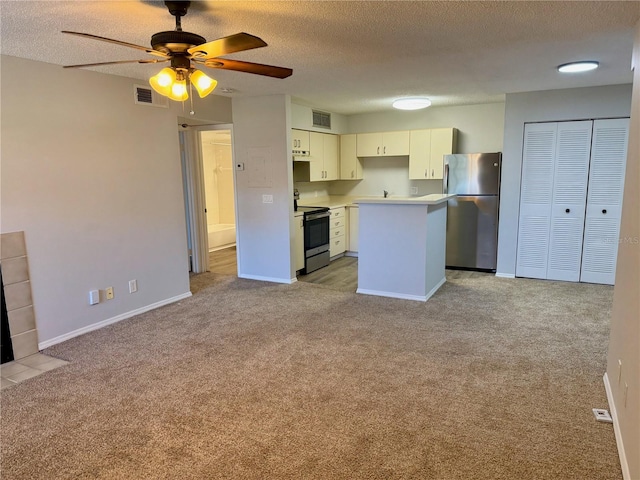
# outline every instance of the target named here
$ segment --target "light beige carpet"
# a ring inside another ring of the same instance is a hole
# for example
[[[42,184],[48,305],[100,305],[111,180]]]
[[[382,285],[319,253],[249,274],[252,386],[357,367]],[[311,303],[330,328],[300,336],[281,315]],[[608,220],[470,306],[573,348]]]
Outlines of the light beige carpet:
[[[2,479],[100,478],[397,479],[621,479],[612,425],[595,422],[591,407],[608,408],[603,387],[612,287],[490,277],[451,279],[427,304],[339,292],[311,284],[280,285],[206,274],[193,278],[193,297],[65,342],[44,351],[71,364],[2,391]]]

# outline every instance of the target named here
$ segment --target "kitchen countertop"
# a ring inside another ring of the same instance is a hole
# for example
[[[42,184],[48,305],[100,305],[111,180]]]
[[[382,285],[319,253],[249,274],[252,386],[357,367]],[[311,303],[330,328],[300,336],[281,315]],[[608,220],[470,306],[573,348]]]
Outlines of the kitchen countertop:
[[[448,199],[455,197],[455,194],[432,194],[421,196],[409,197],[391,196],[386,198],[380,197],[373,197],[369,198],[365,197],[355,199],[353,203],[360,204],[392,204],[415,205],[436,205],[448,201]]]
[[[379,196],[342,196],[330,195],[332,196],[306,198],[298,201],[300,206],[312,206],[333,208],[348,207],[358,207],[358,203],[375,203],[398,204],[422,204],[431,205],[443,202],[456,195],[429,194],[431,195],[409,197],[392,195],[386,198]]]

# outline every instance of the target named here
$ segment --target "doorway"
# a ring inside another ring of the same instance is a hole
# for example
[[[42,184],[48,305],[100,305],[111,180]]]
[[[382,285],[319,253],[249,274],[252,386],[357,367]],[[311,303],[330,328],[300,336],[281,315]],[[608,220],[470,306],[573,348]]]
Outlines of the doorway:
[[[200,141],[201,145],[207,229],[208,251],[213,252],[234,247],[236,242],[235,204],[235,197],[231,135],[230,130],[212,130],[200,132]]]
[[[233,156],[232,125],[198,126],[184,126],[180,133],[184,181],[186,222],[190,264],[190,271],[195,274],[210,271],[217,271],[216,264],[220,258],[225,258],[226,265],[229,256],[237,257],[236,240],[236,229],[237,225],[234,165]],[[233,273],[237,275],[237,267]],[[231,273],[227,267],[227,274]]]

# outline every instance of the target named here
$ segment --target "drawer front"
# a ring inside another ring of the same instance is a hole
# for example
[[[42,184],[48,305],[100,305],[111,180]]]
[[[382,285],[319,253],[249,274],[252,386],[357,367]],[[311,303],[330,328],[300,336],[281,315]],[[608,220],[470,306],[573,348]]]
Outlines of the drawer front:
[[[331,215],[330,219],[344,218],[345,214],[345,210],[344,206],[339,208],[333,209],[330,211]]]
[[[331,229],[330,232],[330,239],[337,238],[335,237],[343,236],[345,235],[345,231],[344,227],[340,227],[340,228]]]
[[[339,254],[344,253],[346,249],[345,241],[345,237],[346,236],[343,235],[330,239],[330,256],[332,257]]]
[[[332,231],[335,229],[343,229],[343,228],[345,224],[345,217],[332,217],[330,220],[330,230]]]

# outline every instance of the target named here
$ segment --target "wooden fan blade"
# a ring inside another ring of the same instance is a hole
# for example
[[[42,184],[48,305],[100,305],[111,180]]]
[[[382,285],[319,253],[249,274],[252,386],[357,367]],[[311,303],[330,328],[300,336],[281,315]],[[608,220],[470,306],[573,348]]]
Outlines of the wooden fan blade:
[[[171,60],[168,58],[166,59],[161,59],[139,60],[131,60],[115,61],[92,63],[88,64],[68,65],[62,67],[65,68],[78,68],[95,66],[110,65],[115,64],[138,63],[142,64],[153,63],[151,64],[166,62]]]
[[[208,59],[204,62],[204,65],[210,68],[215,68],[231,70],[255,74],[282,79],[289,77],[293,73],[293,69],[267,65],[242,61],[228,59],[214,58],[212,59]]]
[[[159,51],[155,50],[151,48],[125,42],[108,38],[85,33],[76,32],[68,31],[62,31],[61,33],[69,34],[91,39],[102,41],[140,50],[144,51],[147,53],[165,58],[169,58],[169,56]]]
[[[194,58],[203,58],[208,59],[246,50],[268,46],[265,42],[258,37],[242,32],[240,33],[217,39],[191,48],[187,50]]]

